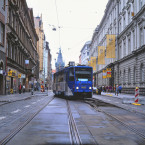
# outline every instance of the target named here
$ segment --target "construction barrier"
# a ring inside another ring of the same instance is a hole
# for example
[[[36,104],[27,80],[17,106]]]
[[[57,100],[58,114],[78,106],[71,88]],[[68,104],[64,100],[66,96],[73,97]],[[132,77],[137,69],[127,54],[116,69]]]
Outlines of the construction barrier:
[[[138,104],[139,100],[138,96],[139,98],[139,87],[136,87],[135,92],[135,103],[131,103],[134,105],[140,105],[142,104]]]

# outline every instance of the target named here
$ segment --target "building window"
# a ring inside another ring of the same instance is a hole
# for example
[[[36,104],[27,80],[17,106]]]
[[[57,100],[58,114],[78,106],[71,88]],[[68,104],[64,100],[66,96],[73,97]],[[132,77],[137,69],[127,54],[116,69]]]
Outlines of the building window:
[[[2,1],[2,7],[4,11],[5,9],[5,2],[7,1],[3,0]]]
[[[123,76],[123,84],[125,84],[125,71],[124,69]]]
[[[123,26],[124,30],[125,29],[126,23],[125,13],[124,15]]]
[[[124,40],[124,56],[126,56],[126,40]]]
[[[89,56],[89,52],[87,52],[87,56]]]
[[[120,50],[119,57],[121,60],[122,56],[122,47],[120,43]]]
[[[133,31],[133,48],[135,51],[135,31]]]
[[[128,54],[132,53],[131,52],[131,46],[130,37],[128,40]]]
[[[143,5],[143,0],[139,0],[139,9],[141,9]]]
[[[119,5],[119,14],[121,11],[121,0],[120,0]]]
[[[144,40],[143,33],[143,28],[141,26],[140,31],[140,35],[139,33],[140,37],[140,46],[144,45],[143,44],[143,38]]]
[[[122,28],[121,24],[121,20],[120,22],[120,26],[119,30],[120,28],[120,34],[122,30],[121,26]]]
[[[4,36],[5,28],[4,24],[0,22],[0,45],[1,43],[4,47]]]
[[[15,55],[14,57],[15,53],[15,48],[13,47],[15,47],[13,43],[12,45],[12,58],[14,61]]]
[[[140,81],[143,82],[144,82],[144,73],[143,64],[141,64],[140,71]]]
[[[128,25],[130,22],[130,10],[128,13]]]
[[[131,81],[131,76],[130,67],[128,70],[128,82],[130,85]]]
[[[136,83],[136,67],[134,67],[134,73],[133,77],[134,79],[134,83]]]
[[[120,85],[122,81],[121,71],[120,69]]]

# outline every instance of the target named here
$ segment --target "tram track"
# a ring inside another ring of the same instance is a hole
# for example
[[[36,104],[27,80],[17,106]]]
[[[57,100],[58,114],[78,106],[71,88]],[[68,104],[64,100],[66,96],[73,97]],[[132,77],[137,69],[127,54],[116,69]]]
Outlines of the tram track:
[[[89,106],[90,106],[95,110],[98,112],[102,112],[103,113],[109,117],[116,121],[122,125],[126,128],[127,128],[131,131],[138,135],[139,136],[144,140],[145,140],[145,134],[140,131],[137,129],[127,124],[123,121],[114,115],[112,115],[112,114],[105,111],[102,109],[98,107],[102,105],[97,106],[99,105],[94,101],[97,101],[97,99],[93,99],[95,98],[91,99],[87,99],[83,101],[85,101],[85,103],[89,104]],[[125,109],[115,105],[111,104],[109,105],[112,107],[116,107],[122,109],[123,109],[130,112],[130,110]],[[102,101],[100,101],[104,103],[105,106],[105,103],[108,104],[110,103],[107,103]]]
[[[19,131],[20,131],[35,117],[38,113],[39,115],[39,112],[45,108],[54,98],[53,96],[47,103],[36,112],[34,113],[27,119],[22,123],[20,124],[15,128],[5,137],[1,140],[0,141],[0,145],[4,145],[10,141],[15,135],[19,133]]]
[[[70,105],[68,100],[66,100],[68,115],[68,120],[70,133],[70,137],[72,145],[82,145],[82,142],[80,137],[79,134],[76,124],[71,111]]]
[[[19,102],[17,101],[22,101],[26,100],[31,99],[31,97],[27,97],[27,98],[16,100],[12,101],[8,100],[10,101],[1,101],[2,105],[1,103],[0,106],[6,105],[12,103]]]

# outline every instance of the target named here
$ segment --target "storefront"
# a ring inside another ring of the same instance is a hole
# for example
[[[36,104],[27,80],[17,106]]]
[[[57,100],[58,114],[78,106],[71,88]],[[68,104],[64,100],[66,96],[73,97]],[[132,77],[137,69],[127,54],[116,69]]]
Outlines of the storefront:
[[[17,93],[18,90],[16,89],[18,88],[17,85],[18,87],[17,82],[17,71],[13,69],[8,69],[7,75],[6,78],[6,94],[10,94]]]
[[[4,65],[2,61],[0,61],[0,95],[2,95],[6,92],[5,91],[4,87],[5,89],[5,83],[4,82],[5,76]]]
[[[4,83],[3,79],[4,81],[3,72],[3,62],[0,62],[0,94],[1,96],[4,92],[3,87],[4,89]]]

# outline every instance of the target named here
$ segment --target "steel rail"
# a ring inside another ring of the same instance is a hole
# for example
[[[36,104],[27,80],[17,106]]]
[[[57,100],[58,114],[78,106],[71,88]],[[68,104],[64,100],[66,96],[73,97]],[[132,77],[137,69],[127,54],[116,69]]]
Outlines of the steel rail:
[[[114,105],[112,106],[117,107],[130,112],[134,113],[139,114],[145,117],[145,114],[134,110],[131,108],[130,109],[124,108],[121,106],[117,104],[117,105],[109,102],[105,102],[105,101],[94,98],[85,98],[85,100],[90,101],[99,101],[109,104]]]
[[[52,100],[50,100],[41,108],[36,112],[31,115],[33,116],[31,116],[24,122],[20,124],[14,129],[13,130],[12,132],[5,137],[0,141],[0,145],[4,145],[10,141],[14,136],[28,124],[36,115],[50,103],[54,98],[53,96],[51,99]]]
[[[68,119],[69,125],[70,135],[71,141],[73,145],[82,145],[82,142],[80,137],[79,134],[75,121],[72,114],[70,106],[68,100],[66,100],[67,107],[68,113],[68,117],[69,121]]]
[[[124,126],[139,136],[145,140],[145,134],[142,133],[136,129],[132,127],[131,127],[122,121],[118,118],[109,113],[108,113],[97,107],[95,103],[93,102],[91,102],[87,100],[88,101],[84,101],[87,103],[97,111],[101,112],[105,114],[118,122],[122,125]]]

